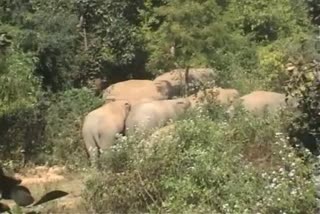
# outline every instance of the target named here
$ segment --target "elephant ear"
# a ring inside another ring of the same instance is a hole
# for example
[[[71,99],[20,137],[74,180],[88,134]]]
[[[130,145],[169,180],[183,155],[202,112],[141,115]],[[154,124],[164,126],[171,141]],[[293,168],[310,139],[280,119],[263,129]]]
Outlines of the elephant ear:
[[[39,201],[32,205],[34,206],[41,205],[39,204],[45,203],[49,201],[57,199],[65,196],[69,194],[68,193],[63,191],[57,190],[55,190],[47,193],[43,196],[42,197]]]
[[[27,206],[33,203],[34,202],[34,198],[32,196],[30,192],[26,187],[22,186],[17,186],[11,189],[10,196],[12,200],[14,200],[17,205],[22,206]]]

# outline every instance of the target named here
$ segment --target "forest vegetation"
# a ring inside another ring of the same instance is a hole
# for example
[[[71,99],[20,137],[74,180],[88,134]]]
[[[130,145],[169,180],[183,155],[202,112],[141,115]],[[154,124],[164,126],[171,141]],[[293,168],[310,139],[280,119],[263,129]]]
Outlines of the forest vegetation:
[[[45,164],[66,166],[72,172],[85,171],[89,176],[82,196],[88,209],[97,213],[218,213],[312,213],[316,210],[315,188],[311,179],[315,158],[319,153],[320,123],[320,3],[316,0],[86,0],[0,0],[0,161],[4,167],[15,169]],[[222,87],[237,89],[242,95],[258,90],[274,91],[299,99],[297,109],[257,118],[241,110],[237,110],[236,117],[229,118],[222,108],[210,105],[200,110],[190,111],[176,122],[176,131],[158,139],[163,145],[149,157],[137,147],[138,137],[118,139],[113,150],[101,159],[102,169],[96,171],[90,168],[82,137],[80,133],[84,117],[91,111],[102,105],[102,99],[101,80],[107,85],[130,79],[151,79],[174,68],[196,68],[205,67],[214,69],[217,73],[217,84]]]

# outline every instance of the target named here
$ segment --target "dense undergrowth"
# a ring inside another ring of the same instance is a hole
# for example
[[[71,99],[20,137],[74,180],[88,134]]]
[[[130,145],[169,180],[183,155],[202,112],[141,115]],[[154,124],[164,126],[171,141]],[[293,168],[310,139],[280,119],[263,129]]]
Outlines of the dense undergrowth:
[[[159,145],[151,155],[139,146],[150,139],[142,139],[138,137],[119,140],[111,153],[107,152],[101,161],[102,168],[99,172],[93,171],[84,195],[89,207],[99,213],[110,212],[132,212],[239,213],[312,213],[314,206],[313,184],[310,179],[312,156],[304,151],[304,147],[309,147],[316,155],[320,141],[319,118],[319,44],[317,26],[319,22],[319,5],[316,0],[242,0],[205,0],[201,1],[161,0],[128,1],[124,0],[88,0],[45,1],[33,0],[29,1],[0,1],[0,161],[8,168],[19,168],[26,164],[62,164],[74,170],[88,168],[88,161],[80,131],[84,116],[102,104],[102,100],[95,94],[91,83],[94,78],[106,78],[109,85],[115,82],[132,78],[150,78],[175,68],[196,67],[210,67],[217,71],[217,86],[237,89],[243,95],[255,90],[269,90],[284,93],[298,99],[297,111],[284,111],[285,114],[257,118],[240,110],[233,118],[228,118],[223,108],[212,107],[191,111],[175,124],[175,131],[152,140]]]
[[[87,182],[84,196],[93,210],[98,213],[139,213],[143,212],[158,213],[241,213],[313,213],[315,208],[314,187],[310,179],[311,173],[311,154],[302,150],[298,153],[289,143],[287,133],[281,128],[284,122],[288,120],[285,115],[266,116],[261,118],[257,118],[240,110],[233,118],[223,117],[217,118],[215,114],[223,115],[223,111],[211,109],[211,112],[204,109],[191,112],[184,118],[175,123],[175,129],[168,133],[156,137],[156,145],[147,152],[137,137],[121,139],[111,152],[105,154],[101,161],[102,168]]]

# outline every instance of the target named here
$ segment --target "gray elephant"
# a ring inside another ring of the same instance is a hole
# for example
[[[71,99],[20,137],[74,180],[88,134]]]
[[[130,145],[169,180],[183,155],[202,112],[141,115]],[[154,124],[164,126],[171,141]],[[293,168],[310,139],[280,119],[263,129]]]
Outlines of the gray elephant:
[[[183,91],[186,86],[187,86],[186,81],[188,81],[188,85],[195,85],[199,84],[202,85],[208,83],[212,83],[216,79],[216,75],[213,69],[207,68],[190,68],[188,72],[188,75],[186,77],[186,69],[175,69],[171,71],[164,73],[160,75],[154,79],[155,82],[158,81],[164,80],[169,82],[173,88],[172,96],[178,96],[176,97],[183,95]],[[197,90],[193,91],[196,92]]]
[[[133,107],[126,120],[126,134],[130,135],[132,133],[136,131],[140,131],[143,133],[147,133],[157,127],[165,125],[170,119],[174,119],[185,112],[191,105],[189,100],[184,98],[178,98],[180,99],[154,101],[140,104]]]
[[[171,85],[168,81],[159,81],[155,82],[150,80],[142,80],[132,79],[134,80],[129,80],[116,83],[110,86],[104,91],[103,98],[104,100],[109,101],[109,99],[126,100],[133,106],[139,103],[148,101],[169,99],[171,98],[170,94],[172,90]]]
[[[232,104],[234,100],[238,99],[240,96],[238,90],[229,88],[223,89],[225,88],[218,87],[214,87],[216,88],[207,89],[202,91],[202,90],[195,94],[189,96],[188,99],[190,100],[192,108],[202,104],[209,102],[215,101],[220,104],[228,106]]]
[[[235,102],[235,105],[241,105],[248,111],[256,115],[260,115],[264,112],[266,111],[270,113],[277,112],[280,108],[288,106],[287,105],[286,100],[286,96],[283,94],[275,92],[265,91],[260,90],[258,91],[254,91],[248,94],[241,97],[240,97],[238,102]],[[228,113],[232,114],[235,106],[233,105],[228,109]],[[294,106],[294,100],[290,100],[289,104],[291,105],[289,106]]]
[[[124,132],[125,121],[130,110],[131,106],[128,101],[121,100],[119,101],[114,101],[110,102],[91,112],[85,117],[82,129],[82,133],[87,151],[92,162],[93,163],[99,155],[99,150],[105,150],[111,147],[115,139],[116,134]]]

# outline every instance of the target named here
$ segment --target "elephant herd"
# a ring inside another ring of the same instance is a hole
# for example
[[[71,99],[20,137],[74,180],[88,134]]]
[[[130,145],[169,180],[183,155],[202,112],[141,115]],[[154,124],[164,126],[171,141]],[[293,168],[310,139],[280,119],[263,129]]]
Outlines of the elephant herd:
[[[169,121],[175,119],[191,108],[195,108],[209,101],[213,101],[221,104],[226,107],[226,111],[231,114],[235,105],[240,103],[247,110],[258,115],[266,109],[273,111],[285,106],[287,104],[285,95],[280,93],[264,91],[255,91],[241,97],[239,92],[235,89],[226,89],[216,86],[203,90],[197,91],[193,94],[187,97],[181,98],[182,92],[186,85],[199,84],[214,83],[216,76],[215,72],[211,69],[205,68],[191,68],[188,73],[181,69],[177,69],[163,74],[157,77],[153,80],[140,80],[136,79],[115,83],[104,90],[103,95],[105,102],[102,106],[92,111],[85,117],[82,129],[82,134],[88,154],[92,161],[99,156],[100,152],[107,150],[111,147],[116,138],[117,134],[123,134],[129,136],[141,131],[141,133],[151,133],[154,129],[165,126]]]

